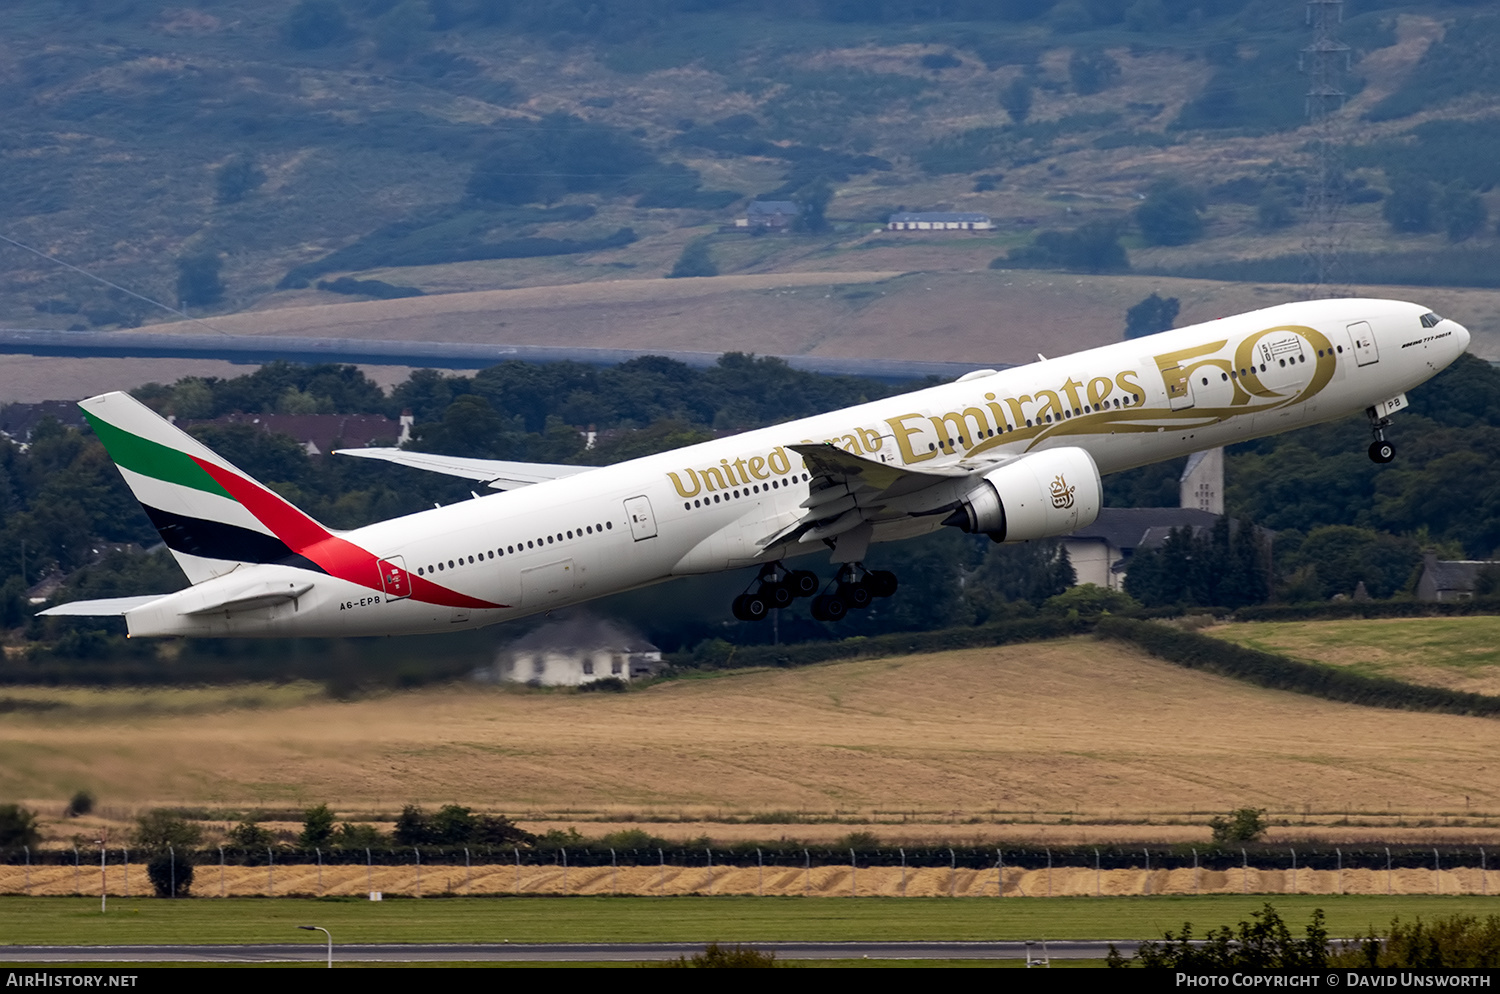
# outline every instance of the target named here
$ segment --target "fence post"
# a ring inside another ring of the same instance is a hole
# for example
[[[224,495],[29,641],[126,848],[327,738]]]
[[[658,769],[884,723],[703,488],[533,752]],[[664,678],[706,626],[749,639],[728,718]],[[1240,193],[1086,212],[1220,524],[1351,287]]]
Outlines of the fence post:
[[[1145,870],[1144,893],[1148,896],[1151,892],[1151,884],[1149,862],[1149,849],[1143,849],[1145,861]]]
[[[225,880],[225,855],[223,845],[219,845],[219,850],[221,859],[220,888],[220,894],[221,898],[226,897]]]
[[[906,862],[904,854],[904,847],[899,847],[902,874],[901,879],[901,893],[903,898],[906,897],[907,890],[906,887]]]
[[[612,867],[612,895],[618,895],[618,870],[615,850],[610,847]]]
[[[956,857],[952,848],[949,846],[950,856],[950,898],[956,897]]]
[[[1441,894],[1440,866],[1440,861],[1438,849],[1434,846],[1434,876],[1435,894]]]
[[[466,865],[466,871],[465,890],[466,896],[471,895],[471,858],[469,848],[464,846]]]
[[[565,896],[568,892],[568,866],[565,847],[560,847],[561,856],[563,871],[563,892]]]
[[[30,894],[30,854],[29,845],[23,847],[25,850],[26,867],[25,872],[25,890],[28,897]]]
[[[318,874],[318,883],[319,895],[322,896],[324,891],[323,884],[323,876],[321,858],[321,851],[320,847],[315,847],[315,851],[317,860]]]
[[[707,866],[709,889],[711,896],[714,892],[714,876],[712,870],[712,854],[711,847],[706,847],[707,859]]]
[[[274,854],[268,846],[267,850],[268,856],[268,875],[269,895],[274,897]]]
[[[660,847],[658,850],[659,858],[659,872],[657,884],[658,893],[660,893],[660,889],[664,881],[664,856],[663,851]]]
[[[171,898],[176,899],[175,876],[175,850],[173,846],[169,844],[169,857]]]
[[[763,896],[763,858],[761,849],[757,847],[758,871],[758,896]]]
[[[75,896],[81,896],[81,868],[80,864],[79,851],[75,842],[73,849],[75,856]]]
[[[1046,848],[1047,868],[1047,897],[1052,897],[1052,862],[1050,854],[1050,848]]]
[[[851,859],[851,897],[857,896],[857,865],[854,848],[850,847]]]
[[[1392,892],[1392,882],[1391,855],[1388,845],[1385,849],[1387,856],[1387,891],[1388,897]]]
[[[521,885],[521,865],[518,847],[513,847],[515,855],[515,885],[514,889],[515,893],[519,894]]]
[[[366,846],[367,858],[367,891],[373,894],[372,867],[372,858],[370,848]]]
[[[1242,859],[1243,863],[1242,874],[1242,890],[1244,894],[1248,894],[1248,858],[1245,847],[1242,847]]]
[[[1100,854],[1097,846],[1094,850],[1096,857],[1096,898],[1102,896],[1100,884],[1101,878],[1101,865]]]
[[[1482,895],[1487,896],[1487,873],[1486,856],[1484,848],[1480,846],[1481,862],[1481,873]]]
[[[129,878],[128,847],[122,847],[122,851],[124,866],[124,876],[125,884],[124,891],[125,897],[130,898]]]
[[[998,846],[996,850],[997,856],[997,897],[1003,897],[1003,852]]]
[[[1297,873],[1295,849],[1291,847],[1291,865],[1292,879],[1291,883],[1292,887],[1292,893],[1297,893]]]
[[[1199,882],[1199,872],[1198,855],[1195,846],[1192,850],[1194,863],[1194,887],[1195,895],[1198,895],[1200,891]]]
[[[805,864],[804,887],[804,897],[808,896],[810,880],[810,854],[808,850],[804,848]]]
[[[1341,896],[1343,894],[1342,877],[1342,870],[1341,849],[1336,847],[1338,892]]]

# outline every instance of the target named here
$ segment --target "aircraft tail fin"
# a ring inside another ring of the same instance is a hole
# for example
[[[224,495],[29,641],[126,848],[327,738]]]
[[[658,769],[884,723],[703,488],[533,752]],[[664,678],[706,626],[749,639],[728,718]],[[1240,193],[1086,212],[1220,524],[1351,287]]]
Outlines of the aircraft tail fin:
[[[343,543],[316,521],[127,394],[117,391],[85,400],[78,405],[188,579],[195,584],[229,572],[244,563],[282,563],[325,571],[316,563]]]

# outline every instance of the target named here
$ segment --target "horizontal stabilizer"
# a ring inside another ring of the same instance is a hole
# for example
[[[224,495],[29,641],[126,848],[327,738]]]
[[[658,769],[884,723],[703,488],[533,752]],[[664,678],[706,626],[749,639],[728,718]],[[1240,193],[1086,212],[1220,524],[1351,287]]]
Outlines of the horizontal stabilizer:
[[[493,489],[507,490],[571,476],[590,471],[593,467],[456,457],[387,448],[334,449],[334,454],[377,459],[427,471],[483,482]]]
[[[104,617],[121,616],[134,609],[158,600],[169,595],[159,594],[69,602],[37,613],[43,616],[67,616]]]

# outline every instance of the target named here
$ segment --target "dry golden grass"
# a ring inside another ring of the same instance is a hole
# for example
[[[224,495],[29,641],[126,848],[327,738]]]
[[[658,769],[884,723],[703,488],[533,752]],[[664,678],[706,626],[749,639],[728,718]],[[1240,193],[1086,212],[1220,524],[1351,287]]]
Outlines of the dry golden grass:
[[[336,866],[220,867],[211,863],[196,867],[191,892],[196,897],[297,896],[363,896],[373,891],[394,895],[485,894],[653,895],[724,894],[835,897],[1037,897],[1202,894],[1483,894],[1500,885],[1500,873],[1491,872],[1488,881],[1478,868],[1393,870],[1271,870],[1116,869],[1098,872],[1078,867],[1026,870],[1011,867],[975,869],[823,866],[810,868],[695,866],[586,867],[487,865],[440,865],[389,867]],[[60,866],[0,867],[0,894],[29,894],[35,896],[98,895],[101,889],[98,865]],[[148,896],[152,889],[143,866],[130,866],[128,886],[123,869],[117,862],[108,867],[106,883],[110,896]]]
[[[1194,820],[1249,803],[1290,818],[1317,811],[1322,822],[1379,811],[1434,824],[1456,816],[1472,827],[1497,808],[1500,721],[1378,710],[1266,690],[1160,663],[1116,644],[1077,640],[682,680],[623,695],[507,691],[467,686],[432,689],[345,703],[315,698],[293,688],[252,702],[244,688],[199,693],[190,707],[152,701],[153,692],[51,692],[74,706],[45,712],[15,711],[0,728],[0,797],[29,799],[51,818],[75,789],[88,787],[117,817],[156,804],[292,807],[328,801],[339,812],[395,810],[405,803],[454,804],[552,820],[609,818],[656,831],[655,823],[777,812],[874,817],[886,837],[931,837],[929,824],[953,838],[976,838],[995,820]],[[736,827],[752,837],[801,836],[810,825],[775,823]],[[1486,838],[1488,831],[1466,826],[1448,838]],[[1072,841],[1103,838],[1084,827]],[[76,830],[57,823],[54,838]]]

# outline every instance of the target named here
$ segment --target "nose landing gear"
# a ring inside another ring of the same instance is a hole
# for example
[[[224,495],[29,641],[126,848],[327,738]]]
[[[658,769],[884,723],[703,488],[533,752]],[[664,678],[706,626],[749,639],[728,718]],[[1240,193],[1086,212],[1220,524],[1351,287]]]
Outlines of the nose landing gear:
[[[1392,462],[1395,456],[1395,450],[1393,445],[1385,439],[1385,430],[1391,423],[1391,418],[1377,416],[1374,408],[1370,408],[1367,412],[1375,438],[1368,449],[1369,459],[1378,464],[1386,464]]]

